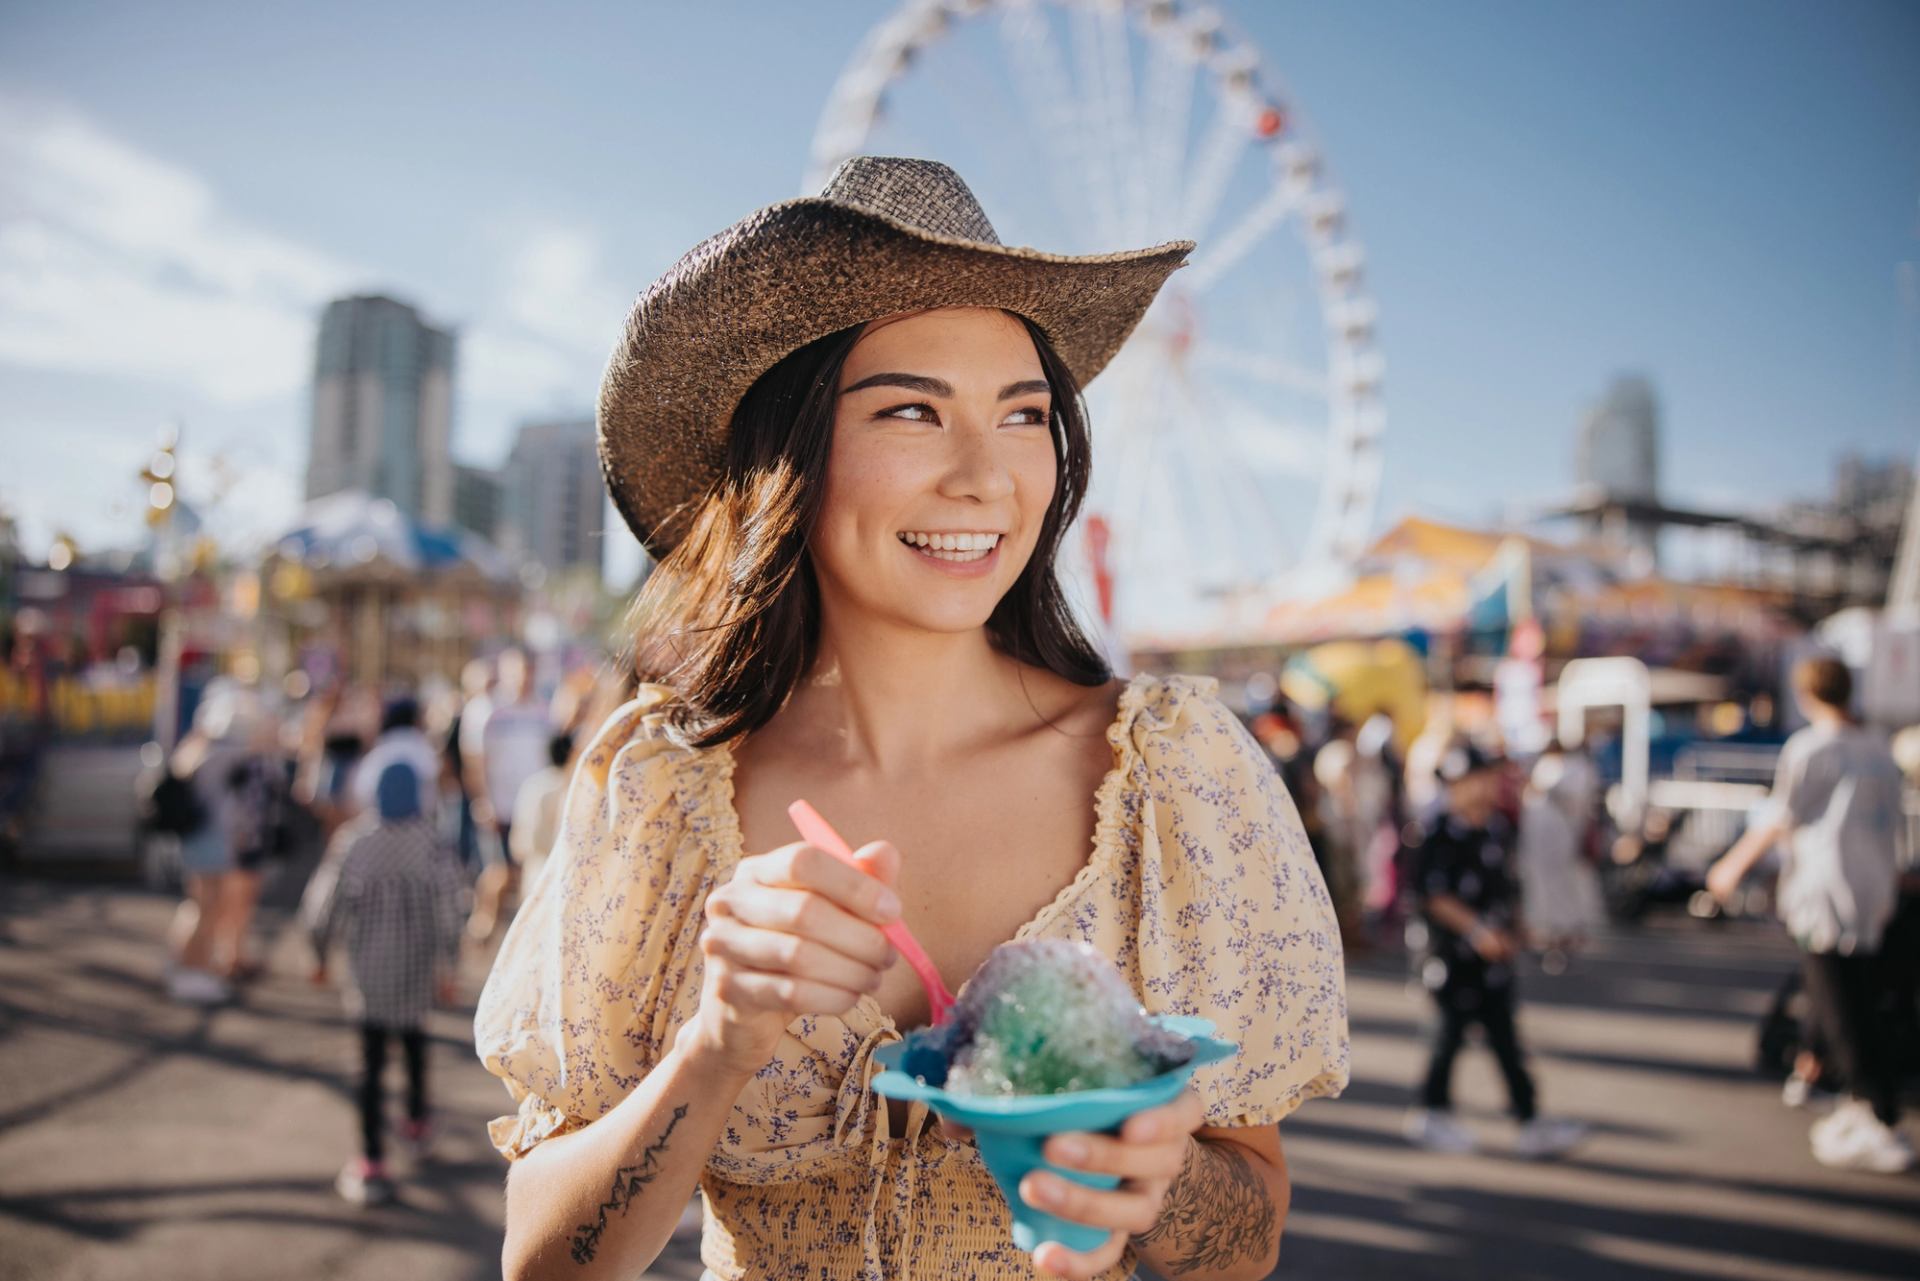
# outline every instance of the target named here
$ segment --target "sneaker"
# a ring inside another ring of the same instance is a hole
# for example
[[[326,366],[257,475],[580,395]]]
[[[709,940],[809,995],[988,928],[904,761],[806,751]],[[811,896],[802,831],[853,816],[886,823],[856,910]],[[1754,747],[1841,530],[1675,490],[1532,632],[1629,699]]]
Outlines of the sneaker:
[[[371,1161],[363,1157],[351,1161],[341,1170],[335,1185],[337,1193],[349,1203],[363,1208],[385,1204],[394,1200],[394,1186],[383,1163]]]
[[[1877,1122],[1872,1113],[1871,1107],[1862,1100],[1850,1098],[1838,1104],[1830,1114],[1812,1125],[1809,1130],[1810,1141],[1817,1147],[1834,1143],[1865,1121]]]
[[[211,972],[183,967],[175,970],[168,979],[167,989],[170,999],[190,1004],[213,1005],[224,1003],[232,996],[231,986]]]
[[[431,1121],[426,1119],[417,1120],[403,1119],[397,1125],[397,1136],[403,1148],[414,1162],[421,1162],[430,1159],[433,1134]]]
[[[1523,1125],[1514,1140],[1513,1149],[1515,1155],[1530,1159],[1547,1159],[1562,1155],[1583,1140],[1588,1135],[1588,1127],[1580,1122],[1562,1118],[1539,1116]]]
[[[1811,1140],[1812,1153],[1818,1162],[1832,1168],[1863,1170],[1880,1173],[1900,1173],[1912,1168],[1915,1162],[1915,1149],[1903,1134],[1882,1122],[1868,1110],[1863,1112],[1848,1108],[1847,1114],[1853,1117],[1851,1124],[1830,1126],[1821,1131],[1817,1126]]]
[[[1456,1120],[1449,1112],[1435,1109],[1414,1109],[1408,1113],[1404,1128],[1406,1138],[1415,1145],[1431,1151],[1454,1154],[1470,1153],[1476,1149],[1477,1142],[1472,1132]]]
[[[1828,1112],[1834,1108],[1838,1100],[1836,1093],[1797,1075],[1789,1075],[1783,1085],[1781,1095],[1782,1106],[1792,1109],[1802,1109],[1815,1112]]]

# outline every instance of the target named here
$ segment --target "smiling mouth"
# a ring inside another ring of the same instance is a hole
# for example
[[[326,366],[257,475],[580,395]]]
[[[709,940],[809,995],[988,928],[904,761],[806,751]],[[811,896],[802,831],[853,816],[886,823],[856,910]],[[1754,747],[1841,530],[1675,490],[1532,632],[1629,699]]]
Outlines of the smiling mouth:
[[[903,543],[932,558],[958,563],[969,563],[983,560],[994,552],[1003,536],[997,533],[938,533],[904,532],[897,536]]]

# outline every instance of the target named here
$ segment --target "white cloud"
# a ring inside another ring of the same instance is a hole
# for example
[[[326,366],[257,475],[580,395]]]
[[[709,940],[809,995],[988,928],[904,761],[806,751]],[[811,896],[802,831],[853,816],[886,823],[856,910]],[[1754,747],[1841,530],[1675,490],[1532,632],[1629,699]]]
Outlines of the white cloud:
[[[344,290],[360,273],[348,264],[224,214],[208,186],[193,174],[130,148],[64,107],[0,96],[0,358],[33,367],[147,377],[190,388],[218,404],[238,404],[298,388],[309,374],[314,316],[327,295]]]

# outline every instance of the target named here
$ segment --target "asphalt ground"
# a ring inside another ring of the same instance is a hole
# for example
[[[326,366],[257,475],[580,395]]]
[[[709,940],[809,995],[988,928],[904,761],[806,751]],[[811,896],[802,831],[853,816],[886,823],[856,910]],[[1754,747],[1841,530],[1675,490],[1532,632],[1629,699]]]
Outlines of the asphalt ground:
[[[1546,1165],[1510,1157],[1501,1083],[1488,1052],[1470,1046],[1456,1072],[1457,1103],[1488,1146],[1476,1156],[1441,1156],[1410,1149],[1399,1135],[1411,1088],[1423,1071],[1430,1010],[1397,951],[1355,958],[1349,968],[1355,1077],[1344,1098],[1311,1102],[1282,1127],[1296,1192],[1278,1276],[1341,1279],[1498,1278],[1837,1281],[1920,1277],[1920,1178],[1827,1171],[1809,1156],[1806,1115],[1780,1106],[1777,1083],[1753,1072],[1755,1022],[1795,956],[1778,931],[1761,922],[1704,923],[1673,915],[1604,938],[1564,976],[1525,975],[1522,1028],[1547,1110],[1589,1122],[1593,1136],[1567,1160]],[[459,1007],[430,1017],[433,1093],[442,1133],[432,1161],[402,1172],[398,1203],[360,1211],[337,1198],[332,1180],[357,1147],[353,1091],[359,1047],[333,993],[308,984],[306,947],[287,917],[302,869],[289,868],[260,916],[270,970],[218,1010],[176,1006],[162,995],[162,939],[174,899],[139,887],[21,879],[0,882],[0,1281],[457,1280],[498,1277],[504,1165],[485,1142],[484,1121],[505,1111],[506,1093],[472,1056],[469,1018],[488,958],[468,959]],[[697,1278],[697,1203],[649,1277]]]

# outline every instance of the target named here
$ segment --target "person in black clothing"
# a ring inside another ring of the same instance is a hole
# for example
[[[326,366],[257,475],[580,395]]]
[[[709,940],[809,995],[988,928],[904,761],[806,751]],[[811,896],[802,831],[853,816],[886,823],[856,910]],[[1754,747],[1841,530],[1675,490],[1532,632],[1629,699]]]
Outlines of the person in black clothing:
[[[1514,1146],[1515,1154],[1532,1157],[1559,1156],[1586,1133],[1579,1123],[1537,1115],[1535,1086],[1525,1063],[1516,1025],[1515,965],[1520,951],[1519,888],[1513,863],[1514,830],[1497,808],[1500,761],[1463,742],[1444,752],[1435,773],[1445,788],[1445,804],[1426,826],[1411,859],[1411,889],[1427,929],[1428,947],[1420,972],[1437,1005],[1438,1027],[1420,1103],[1408,1116],[1407,1135],[1416,1144],[1439,1151],[1468,1152],[1478,1145],[1474,1135],[1451,1114],[1451,1080],[1454,1062],[1471,1026],[1480,1025],[1505,1077],[1512,1112],[1521,1127]]]

